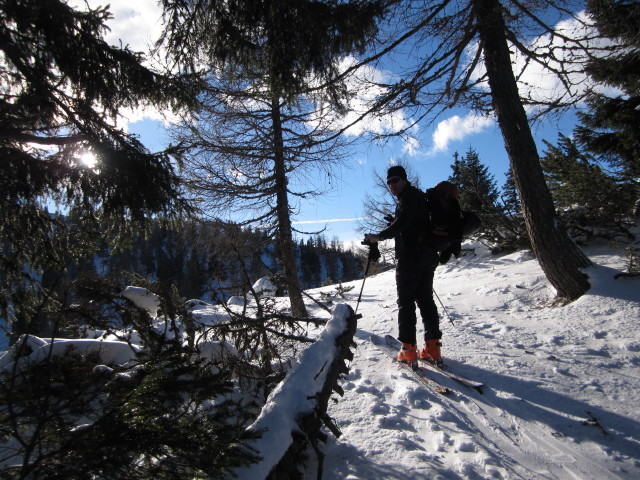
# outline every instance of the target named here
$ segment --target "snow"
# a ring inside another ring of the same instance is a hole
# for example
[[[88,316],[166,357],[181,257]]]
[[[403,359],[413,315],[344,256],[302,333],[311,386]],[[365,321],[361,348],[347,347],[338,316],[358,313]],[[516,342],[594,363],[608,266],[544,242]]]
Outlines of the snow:
[[[149,312],[152,317],[157,317],[160,306],[160,298],[146,289],[141,287],[127,286],[121,293],[122,296],[130,300],[138,307]]]
[[[359,345],[345,386],[345,396],[329,410],[344,434],[325,448],[324,479],[535,479],[640,479],[640,278],[612,278],[624,268],[622,258],[607,245],[585,249],[596,265],[588,270],[593,289],[578,300],[565,306],[551,306],[554,294],[534,257],[527,251],[495,258],[477,248],[475,256],[468,256],[438,268],[434,286],[452,321],[442,311],[443,355],[452,372],[486,383],[483,394],[434,373],[434,378],[454,391],[447,397],[428,390],[393,363],[368,340],[369,334],[397,334],[394,271],[382,273],[366,280],[357,335]],[[593,416],[605,431],[589,421]]]
[[[498,257],[490,255],[480,244],[467,244],[474,252],[438,268],[434,285],[442,304],[443,356],[452,371],[486,384],[483,394],[434,373],[435,378],[452,391],[446,396],[432,392],[395,364],[369,341],[370,334],[397,335],[394,271],[388,271],[366,279],[360,305],[355,356],[343,385],[345,396],[330,404],[329,412],[344,435],[325,444],[324,480],[361,479],[574,479],[589,480],[640,479],[640,278],[614,278],[625,266],[620,252],[605,244],[584,250],[597,265],[587,271],[593,288],[576,302],[562,306],[553,306],[554,292],[531,253],[524,251]],[[327,327],[314,333],[320,339],[303,352],[283,383],[271,395],[254,427],[268,430],[255,445],[264,461],[239,472],[241,478],[261,479],[289,445],[296,415],[310,411],[309,393],[318,388],[317,374],[334,353],[333,340],[343,329],[347,306],[338,303],[331,315],[309,301],[310,314],[328,319]],[[105,365],[131,360],[139,340],[134,334],[131,346],[112,337],[93,340],[28,339],[32,354],[21,362],[61,353],[70,345],[85,351],[91,348],[102,353]],[[224,308],[192,300],[190,305],[202,323],[212,324],[229,319]],[[158,300],[143,289],[129,287],[127,295],[141,307],[157,314]],[[203,338],[200,353],[206,357],[238,353],[212,338]],[[354,287],[344,301],[355,308],[362,281],[343,284]],[[14,359],[11,350],[0,358],[0,369],[12,368]],[[304,478],[316,479],[316,468],[312,452]],[[326,287],[307,292],[319,301]],[[162,330],[160,317],[153,322]]]
[[[84,339],[43,339],[32,336],[20,338],[13,347],[0,357],[0,371],[5,372],[20,371],[21,367],[40,362],[50,356],[55,356],[63,354],[72,349],[84,354],[91,353],[98,353],[103,363],[123,365],[135,359],[135,354],[140,348],[125,342],[119,341]],[[25,342],[32,351],[29,355],[23,356],[16,360],[15,355],[22,347]]]
[[[277,288],[273,283],[269,277],[263,277],[256,281],[252,287],[253,291],[258,295],[271,295],[271,296],[275,295]]]
[[[251,445],[259,452],[263,460],[255,464],[235,472],[241,480],[251,480],[265,478],[290,446],[292,439],[291,432],[297,430],[296,417],[311,413],[315,405],[315,401],[311,397],[322,389],[328,368],[327,364],[331,363],[335,356],[335,339],[346,329],[346,320],[350,315],[349,309],[344,305],[338,305],[318,340],[304,351],[285,379],[270,395],[259,417],[250,428],[258,431],[265,430],[263,436]]]

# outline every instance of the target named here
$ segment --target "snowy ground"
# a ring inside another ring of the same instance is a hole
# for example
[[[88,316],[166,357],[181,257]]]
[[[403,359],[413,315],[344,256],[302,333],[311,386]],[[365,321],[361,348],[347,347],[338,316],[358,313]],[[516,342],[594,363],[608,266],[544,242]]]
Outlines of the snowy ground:
[[[484,395],[444,378],[439,379],[453,391],[448,397],[431,392],[411,377],[368,341],[369,334],[397,334],[394,272],[385,272],[366,280],[357,335],[358,346],[342,399],[329,410],[345,435],[325,447],[324,479],[564,479],[599,480],[640,478],[640,280],[636,278],[612,279],[624,267],[621,259],[607,246],[587,248],[587,253],[598,266],[590,270],[593,289],[576,302],[559,308],[549,305],[554,295],[536,260],[524,251],[496,258],[481,253],[437,268],[435,288],[455,325],[443,315],[443,355],[453,371],[487,384]],[[353,307],[362,282],[356,282],[347,300]],[[602,428],[587,422],[594,417]],[[307,478],[316,478],[311,470]]]
[[[536,260],[526,251],[496,258],[477,248],[475,254],[437,268],[435,287],[453,323],[442,314],[443,354],[452,371],[487,384],[483,394],[442,377],[437,378],[452,391],[446,396],[432,392],[404,371],[369,341],[370,335],[397,334],[394,271],[389,271],[366,279],[356,338],[358,347],[344,386],[345,395],[329,408],[344,436],[325,445],[324,480],[427,479],[560,479],[599,480],[640,479],[640,278],[612,278],[624,268],[620,253],[605,245],[585,250],[597,265],[589,271],[593,288],[575,303],[559,307],[550,305],[554,295]],[[32,337],[34,357],[74,341],[79,349],[97,348],[112,361],[123,362],[133,357],[132,347],[108,338],[55,341]],[[314,356],[322,342],[315,342],[291,371],[289,389],[298,390],[324,369],[325,352]],[[294,416],[299,409],[308,407],[307,393],[293,397],[281,385],[271,396],[268,408]],[[193,306],[205,323],[213,324],[229,316],[221,307],[194,301]],[[155,316],[157,308],[155,297],[142,289],[128,288],[123,293]],[[363,282],[357,281],[344,301],[354,307]],[[261,449],[262,456],[274,464],[279,458],[269,449]],[[330,318],[327,312],[308,302],[313,315]],[[3,357],[0,351],[0,370],[14,360],[10,352]],[[309,292],[320,300],[320,293],[335,291],[335,287],[325,287]],[[316,479],[316,466],[310,462],[306,478]],[[286,424],[279,417],[267,420],[267,425]],[[270,446],[287,446],[282,436]],[[207,342],[202,351],[209,352],[216,342]],[[339,323],[341,308],[332,317]],[[164,330],[162,319],[157,319],[159,330]]]

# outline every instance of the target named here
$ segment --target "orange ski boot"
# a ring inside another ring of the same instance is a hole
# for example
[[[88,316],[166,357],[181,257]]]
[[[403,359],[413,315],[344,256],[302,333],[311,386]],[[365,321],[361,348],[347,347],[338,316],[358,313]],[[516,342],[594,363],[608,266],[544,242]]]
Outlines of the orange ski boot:
[[[421,349],[419,354],[421,359],[424,359],[435,364],[441,368],[444,364],[444,363],[441,357],[441,347],[442,345],[440,339],[434,339],[432,340],[426,340],[422,349]]]
[[[403,362],[412,365],[416,364],[418,359],[417,344],[410,344],[402,343],[402,346],[398,354],[397,358],[399,362]]]

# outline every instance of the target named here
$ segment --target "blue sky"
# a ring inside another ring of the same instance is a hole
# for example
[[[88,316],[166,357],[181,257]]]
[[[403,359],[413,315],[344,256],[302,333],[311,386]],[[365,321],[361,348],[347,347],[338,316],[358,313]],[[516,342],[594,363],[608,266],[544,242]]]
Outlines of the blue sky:
[[[462,155],[471,147],[477,151],[481,160],[495,177],[498,188],[502,187],[509,162],[501,134],[496,123],[492,123],[476,133],[470,132],[443,143],[443,149],[433,152],[433,134],[437,126],[423,133],[426,138],[422,149],[412,155],[405,154],[402,141],[394,141],[384,146],[380,146],[364,137],[359,141],[350,166],[341,170],[335,177],[341,177],[335,188],[322,197],[301,205],[300,213],[294,218],[296,229],[311,232],[326,228],[324,234],[330,241],[335,235],[342,241],[359,241],[361,235],[356,231],[357,221],[363,214],[363,200],[367,192],[371,192],[374,182],[374,171],[385,172],[389,165],[401,158],[405,159],[419,176],[422,187],[427,188],[447,178],[451,173],[451,165],[455,151]],[[533,125],[532,128],[541,156],[545,149],[543,139],[555,143],[559,131],[570,137],[574,122],[572,114],[562,118]],[[162,124],[154,120],[145,120],[128,125],[130,131],[139,135],[149,148],[161,148],[167,141]]]
[[[374,171],[384,173],[389,166],[401,158],[408,162],[419,177],[422,187],[427,188],[447,178],[451,173],[450,167],[455,151],[462,155],[471,147],[477,151],[483,164],[487,165],[495,178],[498,189],[503,186],[509,163],[501,133],[496,123],[492,122],[477,132],[471,130],[463,132],[459,135],[445,135],[440,128],[440,132],[445,138],[434,136],[439,124],[421,133],[422,147],[410,156],[405,151],[403,142],[397,139],[381,146],[364,135],[360,138],[349,166],[340,170],[335,176],[334,188],[321,197],[301,205],[300,212],[294,219],[297,230],[312,232],[325,228],[324,234],[329,241],[336,235],[342,242],[359,241],[362,235],[356,231],[359,219],[363,214],[363,200],[367,192],[371,192],[374,184]],[[554,144],[560,132],[570,137],[576,119],[571,113],[565,116],[533,124],[532,128],[541,156],[545,150],[544,139]],[[130,131],[139,135],[149,148],[160,148],[168,142],[162,123],[154,120],[143,120],[129,125]],[[451,122],[454,130],[465,130],[456,122]],[[435,143],[443,147],[434,152]]]
[[[358,139],[349,167],[336,172],[333,177],[342,181],[332,181],[332,189],[324,196],[300,205],[299,212],[293,220],[299,230],[316,231],[326,227],[325,236],[330,240],[336,235],[341,241],[359,241],[361,235],[356,232],[357,219],[363,215],[363,199],[374,183],[374,171],[382,172],[401,157],[408,162],[421,179],[421,185],[426,188],[448,177],[451,172],[450,166],[455,151],[463,155],[470,146],[477,151],[482,162],[487,165],[494,176],[498,187],[504,184],[504,174],[508,168],[508,159],[500,132],[494,120],[477,120],[466,111],[447,111],[430,128],[419,128],[412,131],[416,142],[410,144],[399,139],[389,141],[383,145],[371,141],[365,133],[354,131],[352,136]],[[111,10],[114,18],[109,25],[111,29],[106,39],[112,43],[122,41],[136,51],[146,51],[161,30],[160,10],[155,0],[110,0]],[[143,143],[150,149],[161,149],[168,141],[162,126],[160,112],[150,111],[125,113],[129,131],[138,134]],[[573,114],[532,125],[540,155],[544,150],[543,138],[555,143],[559,131],[570,136],[574,121]],[[385,120],[392,124],[409,120],[397,117]],[[105,3],[97,0],[89,0],[89,5],[96,6]],[[80,5],[82,0],[71,0],[71,4]],[[382,75],[377,70],[374,75]],[[535,72],[541,78],[541,72]]]
[[[363,200],[367,192],[371,192],[374,182],[374,171],[384,173],[389,165],[401,158],[408,162],[419,177],[422,188],[428,188],[447,178],[452,172],[450,167],[455,151],[462,155],[471,147],[477,151],[483,164],[487,165],[494,176],[498,187],[501,188],[505,180],[504,176],[509,167],[509,161],[501,134],[496,124],[492,123],[476,133],[468,133],[447,142],[441,150],[432,152],[433,141],[432,134],[437,127],[424,132],[425,140],[424,147],[415,154],[410,156],[403,152],[400,142],[381,147],[365,140],[354,157],[351,168],[343,172],[342,186],[326,196],[306,206],[295,219],[318,222],[312,224],[296,225],[301,229],[305,228],[309,230],[318,229],[326,225],[327,230],[324,234],[330,239],[335,235],[343,241],[359,240],[362,236],[356,231],[357,221],[335,221],[339,219],[353,219],[363,216]],[[568,115],[561,119],[532,126],[540,154],[546,149],[542,139],[555,143],[559,131],[570,137],[573,126],[574,116]],[[323,219],[332,221],[323,223]]]

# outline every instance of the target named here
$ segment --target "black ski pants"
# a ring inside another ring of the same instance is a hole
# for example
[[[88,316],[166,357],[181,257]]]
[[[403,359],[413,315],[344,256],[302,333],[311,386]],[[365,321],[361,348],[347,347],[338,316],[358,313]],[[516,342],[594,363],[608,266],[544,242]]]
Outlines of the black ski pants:
[[[438,254],[434,249],[426,248],[398,258],[396,267],[397,301],[399,309],[398,316],[399,333],[398,338],[402,343],[417,344],[416,325],[417,321],[416,312],[416,303],[420,312],[424,326],[424,340],[439,339],[443,336],[439,328],[439,315],[433,296],[433,281],[435,270],[438,264],[439,258]]]

